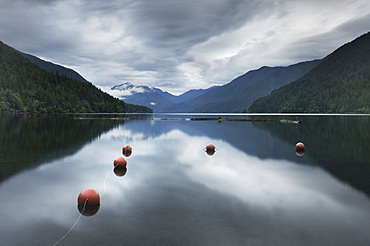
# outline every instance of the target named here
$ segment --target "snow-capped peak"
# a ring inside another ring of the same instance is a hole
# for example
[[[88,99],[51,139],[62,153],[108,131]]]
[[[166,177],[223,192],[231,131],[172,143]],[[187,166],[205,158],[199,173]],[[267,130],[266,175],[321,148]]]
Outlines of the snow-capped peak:
[[[153,90],[154,89],[147,86],[135,85],[134,85],[129,82],[125,82],[125,83],[113,86],[111,89],[113,91],[120,91],[116,93],[113,93],[119,95],[119,97],[129,96],[134,94],[141,93],[152,92]]]

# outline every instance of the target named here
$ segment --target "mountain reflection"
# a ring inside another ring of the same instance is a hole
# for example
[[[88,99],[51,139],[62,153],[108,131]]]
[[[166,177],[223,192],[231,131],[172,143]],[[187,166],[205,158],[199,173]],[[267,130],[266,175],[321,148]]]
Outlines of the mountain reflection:
[[[153,138],[167,133],[175,129],[180,129],[191,136],[207,136],[214,139],[221,139],[247,154],[262,159],[268,159],[285,160],[307,165],[318,165],[339,179],[364,192],[370,196],[370,156],[370,117],[364,116],[273,116],[276,118],[294,120],[298,117],[302,124],[288,124],[273,122],[223,122],[219,125],[215,122],[153,122],[147,121],[140,124],[134,124],[127,122],[127,129],[131,129],[133,134],[142,133],[144,138]],[[296,153],[295,144],[300,141],[304,142],[307,150]]]
[[[306,147],[305,155],[309,156],[317,164],[339,179],[364,192],[370,196],[370,161],[370,117],[366,116],[299,116],[302,124],[297,127],[293,127],[283,124],[275,124],[267,125],[254,123],[255,126],[262,129],[286,143],[294,143],[297,139],[305,143]]]
[[[367,229],[370,225],[370,201],[368,197],[338,180],[318,165],[328,148],[315,150],[302,131],[316,132],[304,125],[308,121],[303,119],[301,125],[275,123],[221,122],[151,121],[128,120],[101,135],[93,141],[88,142],[72,155],[56,159],[13,176],[0,184],[0,195],[5,198],[0,201],[2,223],[0,227],[0,236],[5,243],[16,245],[51,245],[67,232],[79,216],[76,206],[76,194],[87,188],[95,189],[101,196],[99,211],[90,211],[87,215],[96,214],[91,217],[82,216],[73,230],[60,244],[67,245],[113,245],[117,244],[132,245],[325,245],[353,245],[354,240],[359,245],[365,245],[370,239]],[[128,144],[135,150],[127,159],[127,169],[118,170],[112,167],[113,159],[123,155],[121,147]],[[303,156],[296,156],[295,144],[299,141],[305,142],[307,148]],[[216,146],[217,152],[210,157],[204,150],[209,142]],[[267,129],[276,127],[282,129],[273,132]],[[290,133],[288,140],[279,137]],[[25,201],[33,206],[24,206]],[[320,157],[316,159],[314,153]]]
[[[8,177],[24,169],[67,156],[74,154],[83,146],[98,137],[102,134],[118,126],[121,122],[106,120],[73,120],[65,118],[60,118],[34,119],[26,117],[2,116],[0,120],[0,182]]]

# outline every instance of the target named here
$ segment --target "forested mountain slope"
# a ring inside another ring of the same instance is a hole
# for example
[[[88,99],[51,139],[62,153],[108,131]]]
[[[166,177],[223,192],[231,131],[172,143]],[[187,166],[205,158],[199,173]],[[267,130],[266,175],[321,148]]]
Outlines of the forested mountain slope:
[[[73,70],[53,63],[51,62],[45,61],[39,58],[29,54],[27,54],[20,52],[22,56],[26,57],[28,59],[33,63],[47,71],[55,74],[64,75],[70,78],[76,79],[82,82],[89,82],[84,78],[80,75],[80,74]]]
[[[4,113],[18,111],[23,111],[37,113],[77,113],[94,112],[98,113],[105,112],[133,112],[132,110],[139,112],[152,112],[149,108],[133,105],[128,105],[121,101],[100,90],[90,83],[81,81],[62,75],[49,72],[45,70],[33,63],[28,59],[22,56],[20,52],[0,42],[0,113]]]
[[[370,113],[370,32],[359,37],[353,41],[342,46],[332,53],[320,64],[303,77],[293,82],[274,91],[270,95],[255,101],[249,109],[249,112],[278,112],[301,113]]]

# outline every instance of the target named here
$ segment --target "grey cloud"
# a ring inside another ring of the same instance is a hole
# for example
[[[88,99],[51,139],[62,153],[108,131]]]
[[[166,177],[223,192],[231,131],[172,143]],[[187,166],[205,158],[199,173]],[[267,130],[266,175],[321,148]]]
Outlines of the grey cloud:
[[[16,0],[12,1],[0,0],[0,40],[20,50],[75,69],[92,82],[101,86],[112,86],[123,81],[129,81],[135,84],[147,84],[151,86],[163,86],[165,90],[182,92],[195,86],[202,88],[221,82],[226,83],[250,69],[256,69],[255,64],[266,65],[272,60],[276,59],[276,65],[286,65],[278,62],[296,62],[324,56],[341,45],[368,31],[370,20],[369,15],[362,17],[354,16],[352,20],[324,33],[299,37],[286,33],[286,45],[277,50],[273,50],[275,43],[273,38],[280,35],[279,25],[289,25],[294,19],[284,19],[287,15],[314,5],[319,12],[323,10],[330,11],[333,6],[340,8],[357,5],[359,13],[369,13],[370,5],[366,1],[358,0],[351,2],[344,0],[334,2],[277,0],[273,1],[218,0],[186,1],[162,0],[109,0],[105,1],[93,0]],[[260,34],[262,27],[258,25],[272,16],[276,21],[276,27],[266,30],[267,34]],[[200,74],[193,82],[190,77],[194,71],[189,70],[187,75],[179,67],[187,62]],[[229,34],[242,28],[247,25],[255,25],[244,33],[226,38]],[[252,43],[253,50],[232,46],[236,43]],[[258,57],[249,57],[253,53],[265,52],[266,48],[271,48],[271,53],[264,53]],[[206,56],[209,51],[209,60],[198,60],[201,56]],[[211,53],[221,52],[225,59]],[[242,50],[233,51],[234,47]],[[197,79],[204,80],[199,84]]]
[[[332,30],[328,32],[318,35],[312,36],[308,38],[295,40],[289,47],[289,48],[281,52],[286,54],[290,57],[295,60],[308,60],[320,58],[323,58],[344,44],[351,41],[357,37],[361,35],[370,31],[370,14],[356,18],[356,17],[346,22]]]
[[[136,36],[143,37],[148,41],[148,45],[159,47],[165,47],[166,45],[179,48],[179,51],[183,51],[195,44],[205,41],[213,36],[233,28],[237,28],[244,24],[248,19],[257,14],[253,2],[239,1],[228,1],[223,1],[138,1],[138,4],[132,10],[134,13],[130,24],[134,27],[133,31]]]

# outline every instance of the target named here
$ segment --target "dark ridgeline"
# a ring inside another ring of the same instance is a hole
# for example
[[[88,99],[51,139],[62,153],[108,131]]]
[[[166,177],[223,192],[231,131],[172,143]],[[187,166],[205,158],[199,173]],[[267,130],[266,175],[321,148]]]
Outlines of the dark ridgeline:
[[[87,82],[88,84],[88,81],[78,73],[75,71],[71,69],[43,60],[39,58],[29,54],[27,54],[20,52],[21,55],[28,59],[33,63],[47,71],[55,74],[64,75],[70,78],[76,79],[82,82]]]
[[[18,51],[0,42],[0,113],[15,112],[48,113],[113,113],[136,112],[151,112],[151,109],[141,106],[125,104],[125,103],[100,90],[91,83],[83,80],[82,76],[78,76],[73,70],[63,69],[59,66],[51,63],[43,62],[39,59],[35,59],[30,56],[26,58]],[[35,63],[31,62],[32,59]]]
[[[344,45],[326,57],[323,62],[313,69],[306,75],[294,82],[274,91],[270,95],[255,101],[249,109],[249,112],[280,112],[293,113],[297,112],[308,113],[370,113],[370,33],[367,33]]]

